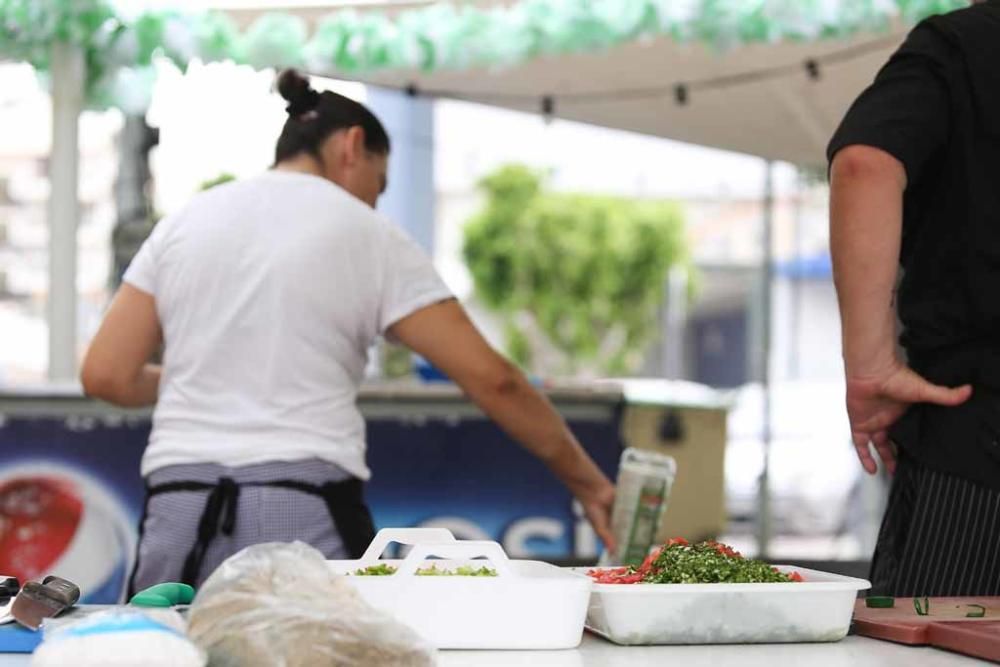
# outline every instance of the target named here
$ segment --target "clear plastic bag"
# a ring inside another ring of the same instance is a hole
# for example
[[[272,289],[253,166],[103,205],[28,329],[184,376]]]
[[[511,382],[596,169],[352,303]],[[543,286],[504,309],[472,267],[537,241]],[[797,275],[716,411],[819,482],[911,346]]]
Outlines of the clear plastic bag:
[[[251,546],[226,560],[207,580],[196,597],[189,613],[189,637],[207,652],[211,667],[316,667],[327,665],[342,667],[422,667],[436,664],[436,651],[411,629],[385,613],[370,606],[361,598],[345,576],[334,576],[321,552],[301,542],[274,543]]]

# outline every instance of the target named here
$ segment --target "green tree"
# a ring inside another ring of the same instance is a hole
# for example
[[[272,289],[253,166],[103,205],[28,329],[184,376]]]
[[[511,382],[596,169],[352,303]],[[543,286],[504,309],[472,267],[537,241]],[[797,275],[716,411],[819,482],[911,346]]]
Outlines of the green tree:
[[[531,366],[540,347],[546,344],[562,356],[561,372],[576,373],[584,369],[615,374],[635,371],[657,329],[657,313],[663,301],[666,275],[672,265],[688,262],[682,212],[674,202],[636,201],[616,197],[544,192],[544,175],[520,165],[509,165],[485,177],[479,184],[486,195],[485,206],[465,227],[463,254],[473,278],[476,295],[487,308],[501,316],[509,355],[522,366]]]

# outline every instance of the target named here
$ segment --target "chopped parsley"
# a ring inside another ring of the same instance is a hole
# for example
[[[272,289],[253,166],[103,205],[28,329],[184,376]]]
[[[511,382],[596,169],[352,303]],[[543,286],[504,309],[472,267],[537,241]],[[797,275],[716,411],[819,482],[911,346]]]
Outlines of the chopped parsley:
[[[736,583],[786,583],[803,581],[799,573],[785,574],[765,562],[743,558],[740,554],[728,546],[711,541],[693,545],[682,539],[674,539],[648,556],[641,566],[591,570],[590,575],[597,583],[626,584],[648,583],[659,584]]]

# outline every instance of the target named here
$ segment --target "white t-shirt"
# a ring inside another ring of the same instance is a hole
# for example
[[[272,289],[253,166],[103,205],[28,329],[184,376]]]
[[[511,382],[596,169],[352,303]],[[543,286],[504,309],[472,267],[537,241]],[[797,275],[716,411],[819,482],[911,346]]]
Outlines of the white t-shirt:
[[[124,281],[154,296],[165,340],[163,371],[150,441],[142,462],[142,475],[174,464],[217,463],[229,466],[318,458],[335,463],[363,480],[371,476],[365,462],[365,425],[355,402],[372,342],[394,323],[420,309],[452,296],[424,252],[399,228],[336,185],[317,176],[271,170],[255,178],[219,186],[196,196],[185,209],[160,221],[125,273]]]

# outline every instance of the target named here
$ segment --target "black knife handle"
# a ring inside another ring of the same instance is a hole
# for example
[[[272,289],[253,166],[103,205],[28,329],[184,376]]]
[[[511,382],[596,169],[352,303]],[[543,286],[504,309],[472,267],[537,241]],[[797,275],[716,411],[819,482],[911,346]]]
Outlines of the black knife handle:
[[[4,577],[0,579],[0,598],[7,597],[13,597],[19,592],[20,588],[18,580],[13,577]]]

